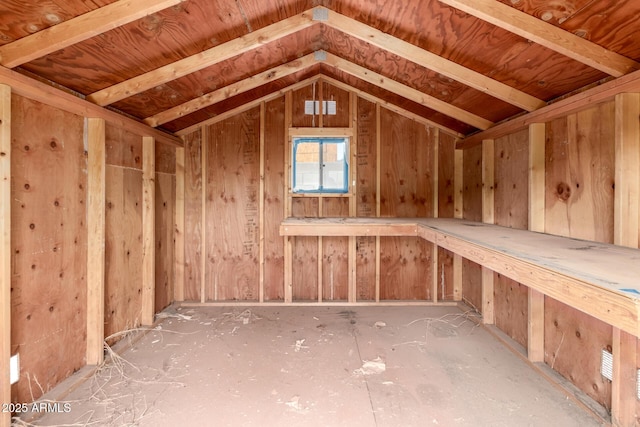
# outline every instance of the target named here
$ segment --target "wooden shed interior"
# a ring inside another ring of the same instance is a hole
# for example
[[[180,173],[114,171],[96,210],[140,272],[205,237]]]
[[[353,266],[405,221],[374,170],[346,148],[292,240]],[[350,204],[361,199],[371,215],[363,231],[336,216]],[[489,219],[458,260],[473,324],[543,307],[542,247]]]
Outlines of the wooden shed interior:
[[[638,397],[640,270],[640,0],[388,0],[3,0],[0,10],[0,402],[31,402],[84,366],[104,362],[103,339],[128,329],[153,325],[155,315],[170,305],[404,305],[465,303],[482,314],[482,323],[495,326],[523,348],[532,364],[546,364],[609,412],[613,425],[635,425],[640,409]],[[293,186],[295,138],[347,138],[345,192],[297,192]],[[14,355],[19,355],[19,380],[12,385],[9,376]],[[601,373],[603,354],[612,357],[612,380]],[[9,426],[11,413],[2,412],[0,426]],[[42,388],[32,389],[26,377],[37,378]]]

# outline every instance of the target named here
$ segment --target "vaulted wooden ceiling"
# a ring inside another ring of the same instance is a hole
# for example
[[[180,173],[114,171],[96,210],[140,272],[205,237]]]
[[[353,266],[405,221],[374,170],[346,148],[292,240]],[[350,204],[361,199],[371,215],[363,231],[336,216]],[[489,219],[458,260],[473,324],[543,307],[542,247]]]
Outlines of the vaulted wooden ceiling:
[[[464,137],[597,84],[618,78],[640,69],[640,0],[386,0],[37,0],[3,0],[0,6],[0,65],[68,89],[91,102],[114,109],[167,132],[180,132],[206,120],[285,89],[301,81],[321,76],[414,114]]]

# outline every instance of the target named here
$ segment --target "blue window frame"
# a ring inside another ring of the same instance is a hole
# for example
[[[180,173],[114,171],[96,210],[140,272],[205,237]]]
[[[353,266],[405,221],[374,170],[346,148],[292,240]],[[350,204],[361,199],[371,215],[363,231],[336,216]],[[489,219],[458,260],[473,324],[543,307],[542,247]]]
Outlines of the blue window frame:
[[[328,137],[314,138],[293,138],[292,185],[293,193],[348,193],[348,157],[349,138]]]

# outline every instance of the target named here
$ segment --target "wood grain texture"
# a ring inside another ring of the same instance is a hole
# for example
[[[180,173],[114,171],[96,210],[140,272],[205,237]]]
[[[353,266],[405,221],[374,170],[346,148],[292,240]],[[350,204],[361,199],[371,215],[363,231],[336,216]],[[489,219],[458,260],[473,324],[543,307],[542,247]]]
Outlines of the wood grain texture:
[[[106,170],[106,233],[105,258],[105,337],[124,330],[138,327],[141,321],[142,293],[142,187],[142,171],[107,165]]]
[[[285,196],[284,192],[285,180],[284,160],[286,147],[284,103],[284,96],[267,103],[265,107],[265,167],[264,204],[265,208],[264,215],[265,263],[264,300],[269,301],[276,300],[281,302],[284,298],[284,242],[278,231],[279,224],[284,218],[284,210]]]
[[[12,256],[11,251],[11,152],[11,100],[12,96],[10,85],[0,85],[0,325],[0,371],[2,375],[0,382],[0,402],[11,402],[10,359],[12,355],[11,340],[11,280],[12,276],[11,265]],[[0,413],[0,425],[8,427],[11,423],[11,412]]]
[[[600,374],[601,349],[612,350],[612,327],[551,298],[547,297],[545,301],[545,362],[574,384],[581,390],[601,404],[610,408],[611,398],[611,383]]]
[[[155,297],[155,313],[160,312],[174,301],[175,269],[174,235],[176,196],[176,175],[157,172],[155,178]]]
[[[481,173],[482,169],[482,147],[478,146],[464,151],[463,166],[463,218],[474,221],[481,221],[482,217],[482,177]]]
[[[613,242],[614,169],[614,103],[604,103],[563,119],[557,119],[547,124],[546,165],[546,204],[545,229],[548,233],[603,242]]]
[[[201,239],[202,217],[202,203],[201,199],[202,189],[201,146],[202,131],[197,131],[185,137],[185,160],[184,195],[185,201],[184,214],[185,218],[184,231],[185,248],[184,261],[184,301],[200,301],[201,297],[200,291],[201,287],[201,257],[203,246]]]
[[[322,258],[322,297],[323,301],[344,301],[348,299],[348,286],[349,274],[348,257],[349,249],[348,247],[349,237],[324,237],[322,240],[323,249]],[[322,217],[345,217],[349,216],[349,199],[345,198],[340,198],[324,197]]]
[[[293,237],[292,278],[293,292],[292,296],[294,301],[303,301],[318,300],[318,256],[318,237]],[[318,198],[312,198],[292,198],[292,217],[319,217]]]
[[[206,267],[207,271],[206,300],[213,301],[244,300],[259,300],[259,272],[259,216],[260,130],[260,108],[255,108],[210,127],[211,138],[207,152],[206,214],[207,218]]]
[[[430,167],[433,163],[435,132],[431,129],[382,108],[380,116],[381,148],[381,161],[380,216],[385,217],[433,217],[433,183],[435,178]],[[380,299],[430,299],[431,290],[426,278],[431,277],[432,260],[433,253],[430,245],[413,238],[388,237],[381,239],[381,270]]]
[[[12,352],[20,351],[21,379],[13,388],[15,402],[30,402],[43,392],[38,388],[29,390],[28,373],[33,382],[35,378],[42,384],[45,392],[85,364],[86,335],[78,332],[86,329],[86,261],[87,251],[86,204],[87,175],[83,139],[83,118],[17,96],[12,96],[12,176],[13,182],[11,207],[12,259],[12,290],[11,294],[12,320]]]

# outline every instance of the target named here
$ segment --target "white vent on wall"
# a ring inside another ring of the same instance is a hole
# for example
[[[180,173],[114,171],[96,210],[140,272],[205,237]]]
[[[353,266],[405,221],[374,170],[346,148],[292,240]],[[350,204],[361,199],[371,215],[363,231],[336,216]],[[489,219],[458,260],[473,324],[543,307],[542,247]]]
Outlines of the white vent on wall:
[[[14,384],[18,381],[20,368],[19,367],[19,354],[10,357],[10,384]]]
[[[601,371],[601,375],[608,380],[612,381],[613,375],[613,357],[612,353],[608,352],[609,351],[602,349]]]
[[[319,113],[319,101],[306,100],[305,103],[305,114],[308,115],[315,115]]]

